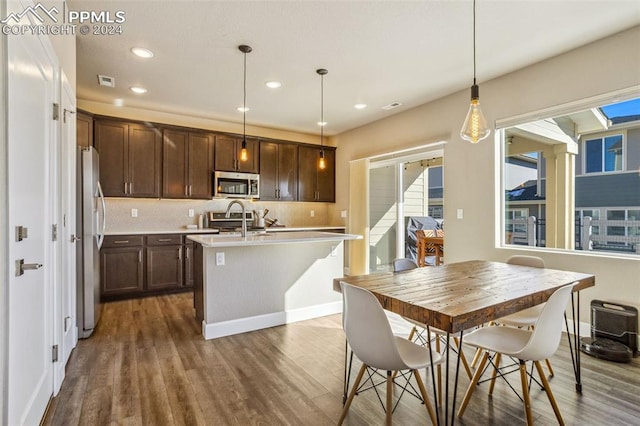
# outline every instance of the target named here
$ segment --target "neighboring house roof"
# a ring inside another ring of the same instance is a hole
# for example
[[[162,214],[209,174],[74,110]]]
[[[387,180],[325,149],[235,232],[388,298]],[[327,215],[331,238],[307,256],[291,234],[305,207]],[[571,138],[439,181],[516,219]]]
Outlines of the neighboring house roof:
[[[610,119],[611,123],[615,125],[616,124],[625,123],[635,121],[639,121],[640,119],[640,114],[636,114],[638,115],[630,115],[626,116],[614,117]]]
[[[506,201],[523,201],[544,200],[545,198],[537,195],[537,181],[533,180],[530,180],[525,182],[517,187],[506,191]]]

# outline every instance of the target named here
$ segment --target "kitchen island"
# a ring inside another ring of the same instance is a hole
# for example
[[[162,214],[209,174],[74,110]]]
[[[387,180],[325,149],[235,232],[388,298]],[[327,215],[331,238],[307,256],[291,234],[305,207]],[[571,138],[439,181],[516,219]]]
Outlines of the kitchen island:
[[[206,340],[323,316],[342,312],[341,296],[332,290],[332,283],[334,278],[344,275],[344,241],[362,238],[358,235],[324,232],[278,232],[244,237],[232,236],[190,235],[187,238],[195,242],[195,273],[194,302],[197,320],[202,323],[202,333]]]

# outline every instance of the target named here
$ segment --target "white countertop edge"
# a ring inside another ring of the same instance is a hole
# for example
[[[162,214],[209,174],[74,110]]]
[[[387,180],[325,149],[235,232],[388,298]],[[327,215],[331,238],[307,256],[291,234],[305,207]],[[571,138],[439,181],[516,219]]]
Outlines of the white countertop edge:
[[[180,228],[169,230],[165,229],[161,230],[140,230],[118,231],[109,231],[105,232],[105,235],[110,236],[135,235],[174,234],[215,234],[216,232],[212,229],[208,228],[200,229],[192,229]],[[318,231],[335,229],[340,230],[344,230],[347,228],[343,226],[311,226],[307,227],[280,227],[264,228],[268,232],[287,232],[310,231]]]
[[[303,231],[292,233],[273,233],[266,235],[260,235],[248,236],[245,238],[234,236],[216,236],[188,235],[188,239],[200,244],[205,248],[220,247],[245,246],[266,245],[311,242],[323,242],[362,239],[361,235],[324,232]]]

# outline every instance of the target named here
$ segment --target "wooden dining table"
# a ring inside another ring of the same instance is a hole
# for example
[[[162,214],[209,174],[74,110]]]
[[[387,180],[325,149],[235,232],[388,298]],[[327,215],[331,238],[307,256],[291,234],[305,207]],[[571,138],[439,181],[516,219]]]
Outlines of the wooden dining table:
[[[544,302],[559,288],[568,284],[577,283],[573,290],[571,302],[573,325],[571,334],[565,315],[565,320],[576,381],[576,391],[581,392],[579,336],[578,332],[580,291],[595,285],[595,276],[590,274],[544,268],[538,268],[481,260],[472,260],[435,267],[419,268],[401,272],[387,272],[338,278],[333,280],[333,290],[340,292],[340,281],[363,288],[372,292],[386,310],[445,331],[447,342],[446,348],[444,424],[449,424],[449,412],[453,425],[460,359],[456,363],[454,386],[449,390],[450,362],[449,358],[451,334],[458,333],[459,341],[458,351],[462,350],[463,331]],[[345,369],[345,396],[348,389],[349,376]],[[438,425],[441,420],[438,412]],[[450,393],[452,393],[450,410]]]

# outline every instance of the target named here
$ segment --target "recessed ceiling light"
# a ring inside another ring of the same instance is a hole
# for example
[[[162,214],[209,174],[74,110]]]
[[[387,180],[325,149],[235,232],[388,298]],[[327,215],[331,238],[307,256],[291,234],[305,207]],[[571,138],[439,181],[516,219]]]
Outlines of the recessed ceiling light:
[[[282,86],[281,82],[277,81],[269,81],[265,83],[266,86],[273,89],[278,88],[279,88]]]
[[[131,47],[131,52],[135,55],[141,58],[145,58],[145,59],[154,57],[154,53],[151,51],[145,48],[137,47],[133,47],[132,49]]]
[[[136,86],[132,86],[134,87],[130,87],[130,90],[135,93],[138,94],[143,94],[147,92],[147,89],[146,89],[142,87]]]
[[[318,122],[316,123],[320,126],[326,126],[327,122]]]
[[[360,104],[356,104],[355,103],[354,108],[359,110],[363,109],[367,107],[367,105],[362,103],[358,103]]]
[[[250,108],[248,107],[239,106],[238,108],[237,106],[237,110],[240,112],[246,112],[250,111]]]

